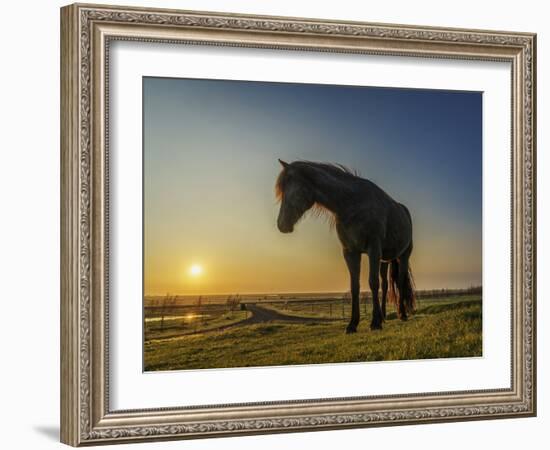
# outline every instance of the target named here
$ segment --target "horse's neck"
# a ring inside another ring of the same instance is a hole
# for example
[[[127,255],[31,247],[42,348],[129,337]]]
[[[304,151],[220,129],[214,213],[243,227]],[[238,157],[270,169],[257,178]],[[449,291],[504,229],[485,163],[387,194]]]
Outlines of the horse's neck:
[[[340,182],[329,177],[322,183],[314,183],[315,201],[322,206],[337,216],[341,216],[344,213],[349,197],[346,187]]]

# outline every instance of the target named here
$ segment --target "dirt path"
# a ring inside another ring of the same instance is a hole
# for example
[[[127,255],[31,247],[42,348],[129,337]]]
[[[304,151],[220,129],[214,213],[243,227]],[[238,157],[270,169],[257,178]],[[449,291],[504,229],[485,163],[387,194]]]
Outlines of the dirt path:
[[[304,317],[287,315],[282,313],[253,304],[247,304],[246,306],[247,310],[251,312],[252,316],[244,320],[232,325],[245,325],[265,322],[276,321],[300,323],[329,322],[339,319],[322,318]]]
[[[176,338],[185,336],[202,334],[206,333],[223,331],[233,327],[278,321],[279,322],[304,323],[325,323],[341,319],[319,318],[303,317],[286,315],[282,313],[253,304],[246,304],[246,308],[251,314],[251,316],[240,321],[218,327],[192,332],[181,333],[164,336],[159,338],[151,339],[151,341],[158,341]]]

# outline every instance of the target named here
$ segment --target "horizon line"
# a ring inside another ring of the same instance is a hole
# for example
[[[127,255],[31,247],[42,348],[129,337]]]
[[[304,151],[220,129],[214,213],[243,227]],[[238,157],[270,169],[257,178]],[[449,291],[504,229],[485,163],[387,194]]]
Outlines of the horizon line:
[[[168,292],[163,294],[157,293],[148,293],[143,295],[143,297],[148,297],[172,295],[177,296],[225,296],[244,295],[249,296],[257,295],[268,296],[285,295],[326,294],[345,294],[351,292],[348,290],[343,291],[302,291],[268,292],[234,292],[212,293],[193,293],[189,294],[173,293]],[[465,291],[469,290],[482,289],[482,285],[471,285],[471,286],[459,288],[441,288],[419,289],[415,289],[415,292],[440,291]],[[371,294],[370,289],[360,290],[360,294],[366,293]]]

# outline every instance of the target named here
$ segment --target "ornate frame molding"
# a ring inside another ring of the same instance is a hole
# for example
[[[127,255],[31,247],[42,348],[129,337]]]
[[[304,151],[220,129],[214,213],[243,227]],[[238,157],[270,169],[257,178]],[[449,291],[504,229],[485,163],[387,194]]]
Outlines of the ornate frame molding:
[[[169,438],[192,438],[402,424],[528,416],[536,415],[536,361],[535,310],[536,286],[535,135],[536,38],[535,34],[329,21],[76,4],[61,9],[61,182],[62,186],[61,237],[61,322],[61,440],[73,446]],[[507,61],[512,64],[512,162],[512,262],[512,386],[508,389],[462,392],[412,394],[399,396],[262,403],[154,410],[110,411],[108,395],[108,297],[107,239],[108,215],[108,114],[107,101],[109,43],[115,39],[319,51]]]

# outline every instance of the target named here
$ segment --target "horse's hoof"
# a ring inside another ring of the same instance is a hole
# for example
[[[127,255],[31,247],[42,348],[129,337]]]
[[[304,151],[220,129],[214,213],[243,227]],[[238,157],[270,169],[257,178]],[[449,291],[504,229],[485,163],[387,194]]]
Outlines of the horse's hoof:
[[[381,330],[382,328],[382,323],[378,323],[372,322],[370,326],[370,329],[373,330]]]
[[[346,334],[350,334],[358,332],[357,331],[357,327],[355,326],[348,325],[346,329]]]
[[[401,321],[402,321],[404,322],[408,320],[408,317],[406,316],[402,316],[400,317]]]

